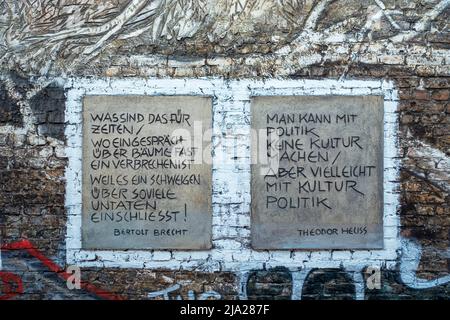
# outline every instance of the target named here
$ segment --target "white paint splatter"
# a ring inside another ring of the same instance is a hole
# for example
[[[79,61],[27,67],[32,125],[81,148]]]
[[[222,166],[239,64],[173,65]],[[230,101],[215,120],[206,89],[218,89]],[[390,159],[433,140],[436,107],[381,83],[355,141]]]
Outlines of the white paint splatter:
[[[187,296],[187,300],[196,300],[198,297],[198,300],[204,300],[213,299],[218,300],[222,298],[222,295],[215,291],[211,290],[205,292],[199,293],[196,298],[196,293],[192,290],[189,290]],[[169,294],[173,292],[177,291],[182,288],[181,284],[177,283],[177,284],[161,290],[148,293],[147,296],[149,299],[153,299],[161,297],[165,300],[170,300]],[[181,300],[184,298],[180,295],[175,296],[175,300]]]
[[[304,268],[297,271],[293,271],[291,272],[292,278],[292,289],[291,300],[301,300],[302,298],[302,292],[305,281],[312,269],[308,268]]]
[[[419,265],[422,252],[421,246],[417,243],[412,240],[408,239],[402,239],[402,252],[400,260],[400,276],[403,283],[412,288],[417,289],[426,289],[431,288],[445,284],[450,282],[450,275],[439,278],[432,280],[427,280],[418,278],[416,274]]]
[[[147,294],[147,297],[151,299],[153,299],[161,296],[165,299],[163,300],[169,300],[169,293],[179,290],[181,287],[181,285],[180,284],[176,284],[174,285],[169,287],[162,290],[151,292]]]
[[[404,166],[409,172],[418,177],[423,179],[447,193],[450,193],[450,158],[443,152],[422,141],[416,139],[408,132],[409,143],[407,157],[407,161],[404,162]],[[420,159],[420,165],[416,165],[415,160]]]

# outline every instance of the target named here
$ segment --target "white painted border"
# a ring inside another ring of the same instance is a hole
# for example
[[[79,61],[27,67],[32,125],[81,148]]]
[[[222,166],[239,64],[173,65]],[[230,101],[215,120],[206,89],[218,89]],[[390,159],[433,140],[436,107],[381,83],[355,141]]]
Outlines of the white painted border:
[[[383,80],[300,80],[280,79],[258,80],[226,80],[214,78],[192,79],[71,79],[66,82],[67,98],[65,117],[67,125],[65,132],[67,140],[66,154],[69,162],[66,171],[66,196],[65,203],[68,214],[66,245],[67,264],[75,264],[81,267],[105,267],[216,271],[241,271],[282,266],[294,271],[315,268],[332,268],[343,267],[348,270],[362,270],[366,265],[394,268],[397,257],[397,251],[401,246],[397,209],[399,204],[398,185],[399,175],[398,144],[398,121],[397,108],[398,94],[392,82]],[[86,95],[115,95],[119,94],[154,95],[196,95],[213,97],[213,129],[215,134],[240,131],[244,138],[231,150],[243,156],[233,165],[223,165],[215,159],[229,154],[222,148],[216,148],[213,163],[213,190],[224,190],[220,197],[213,191],[213,249],[205,251],[135,250],[81,250],[81,219],[82,121],[82,98]],[[255,251],[250,248],[250,97],[259,95],[384,95],[384,248],[380,250],[322,250],[318,251],[282,250]]]

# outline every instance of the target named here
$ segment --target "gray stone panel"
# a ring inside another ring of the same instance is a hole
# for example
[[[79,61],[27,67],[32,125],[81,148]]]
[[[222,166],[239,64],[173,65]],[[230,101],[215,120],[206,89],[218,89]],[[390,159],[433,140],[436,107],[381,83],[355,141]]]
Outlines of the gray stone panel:
[[[207,149],[211,139],[203,134],[211,128],[212,118],[211,110],[212,102],[210,97],[176,96],[88,96],[84,98],[83,113],[83,207],[82,236],[82,248],[95,249],[208,249],[211,245],[212,212],[211,205],[211,163],[202,157],[203,153],[208,154]]]
[[[252,189],[252,246],[256,249],[366,249],[383,247],[383,98],[378,96],[291,96],[287,97],[255,97],[252,101],[252,126],[255,136],[253,140]]]

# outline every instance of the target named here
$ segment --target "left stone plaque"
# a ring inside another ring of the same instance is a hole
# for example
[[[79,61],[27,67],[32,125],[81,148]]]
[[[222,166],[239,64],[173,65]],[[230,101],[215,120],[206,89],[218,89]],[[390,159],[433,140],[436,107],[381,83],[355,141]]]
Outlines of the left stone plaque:
[[[212,220],[211,197],[212,192],[210,150],[212,114],[212,102],[210,97],[178,96],[85,96],[83,103],[83,162],[82,191],[83,207],[82,224],[82,246],[86,249],[207,249],[211,247],[211,236]]]

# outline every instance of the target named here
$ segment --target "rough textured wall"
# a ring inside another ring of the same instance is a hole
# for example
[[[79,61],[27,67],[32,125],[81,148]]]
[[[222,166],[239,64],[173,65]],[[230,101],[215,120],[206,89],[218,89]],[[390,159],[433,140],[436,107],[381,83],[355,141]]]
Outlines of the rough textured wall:
[[[450,181],[449,86],[450,32],[449,27],[450,1],[446,0],[321,0],[185,0],[63,0],[58,2],[46,0],[5,0],[0,3],[0,219],[2,248],[0,261],[1,289],[5,298],[105,298],[88,290],[68,290],[53,264],[66,268],[65,250],[67,211],[65,205],[66,138],[64,134],[66,99],[63,82],[69,77],[117,78],[134,77],[180,78],[219,77],[230,79],[250,78],[363,79],[384,79],[392,81],[399,93],[398,107],[400,168],[400,205],[398,209],[402,247],[397,251],[397,267],[382,267],[381,289],[366,289],[362,298],[352,271],[332,268],[316,269],[302,275],[280,266],[274,269],[251,270],[245,277],[231,272],[180,271],[136,269],[89,268],[82,269],[82,279],[98,287],[126,298],[174,298],[193,299],[216,298],[294,298],[367,299],[448,298],[450,294],[449,239],[450,216],[449,199]],[[231,204],[223,210],[233,210]]]

